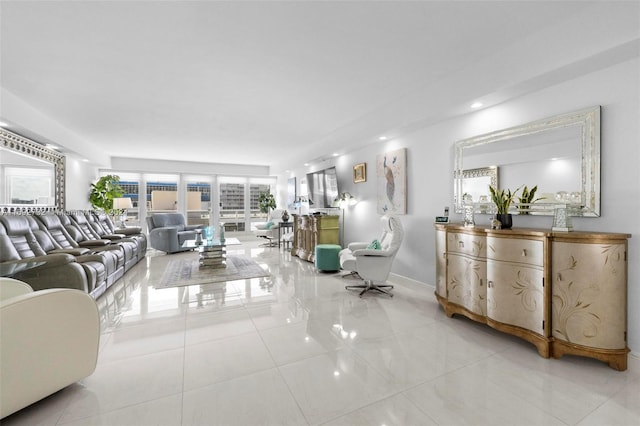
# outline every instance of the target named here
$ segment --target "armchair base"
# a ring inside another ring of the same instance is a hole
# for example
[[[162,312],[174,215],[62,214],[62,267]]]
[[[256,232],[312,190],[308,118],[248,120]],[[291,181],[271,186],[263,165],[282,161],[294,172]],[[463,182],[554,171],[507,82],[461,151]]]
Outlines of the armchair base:
[[[351,285],[345,286],[346,290],[358,289],[362,289],[359,295],[360,296],[369,291],[374,290],[388,295],[393,298],[393,294],[384,289],[389,288],[391,289],[395,287],[392,285],[384,284],[378,285],[369,280],[365,280],[364,284],[358,285]]]
[[[261,244],[261,247],[275,247],[279,244],[278,243],[273,237],[265,235],[258,235],[259,238],[263,238],[267,240],[265,243]]]

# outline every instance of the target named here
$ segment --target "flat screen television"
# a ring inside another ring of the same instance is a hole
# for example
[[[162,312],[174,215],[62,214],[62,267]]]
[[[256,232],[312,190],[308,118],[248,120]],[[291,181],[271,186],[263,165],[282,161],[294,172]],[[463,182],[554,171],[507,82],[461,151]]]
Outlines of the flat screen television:
[[[338,196],[339,193],[337,175],[335,166],[307,174],[307,180],[308,194],[310,201],[310,208],[314,209],[335,207],[334,201]]]

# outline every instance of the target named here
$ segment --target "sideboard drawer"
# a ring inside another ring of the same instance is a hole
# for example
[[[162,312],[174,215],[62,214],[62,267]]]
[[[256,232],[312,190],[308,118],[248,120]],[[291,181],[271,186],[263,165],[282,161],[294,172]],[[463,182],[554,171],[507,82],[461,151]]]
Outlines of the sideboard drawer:
[[[454,253],[472,256],[486,256],[485,238],[480,235],[475,235],[458,232],[449,232],[447,235],[447,251],[450,253]]]
[[[494,260],[519,263],[540,266],[544,266],[544,246],[543,241],[539,240],[491,237],[487,237],[487,258]]]

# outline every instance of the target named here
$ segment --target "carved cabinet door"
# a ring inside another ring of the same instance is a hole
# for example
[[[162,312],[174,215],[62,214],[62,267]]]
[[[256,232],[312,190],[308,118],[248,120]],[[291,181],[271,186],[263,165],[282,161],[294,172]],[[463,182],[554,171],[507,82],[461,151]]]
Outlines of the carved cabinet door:
[[[626,290],[627,274],[626,242],[612,242],[582,243],[555,241],[552,244],[552,279],[553,283],[552,298],[552,335],[556,339],[588,347],[604,349],[626,349]]]
[[[514,239],[487,237],[487,316],[492,319],[501,323],[522,328],[544,336],[546,314],[544,280],[544,244],[542,240]]]
[[[447,275],[447,293],[449,302],[457,304],[478,315],[486,316],[486,255],[484,239],[482,236],[462,233],[447,233],[448,258]]]

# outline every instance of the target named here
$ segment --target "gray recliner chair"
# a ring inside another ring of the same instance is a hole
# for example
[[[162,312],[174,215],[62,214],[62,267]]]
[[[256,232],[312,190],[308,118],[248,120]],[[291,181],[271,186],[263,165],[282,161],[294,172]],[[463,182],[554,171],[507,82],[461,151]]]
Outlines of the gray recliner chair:
[[[168,253],[168,254],[190,250],[190,248],[181,247],[186,240],[192,240],[196,239],[197,230],[205,229],[203,225],[187,225],[184,216],[180,213],[156,213],[146,218],[148,229],[148,242],[150,247]]]

